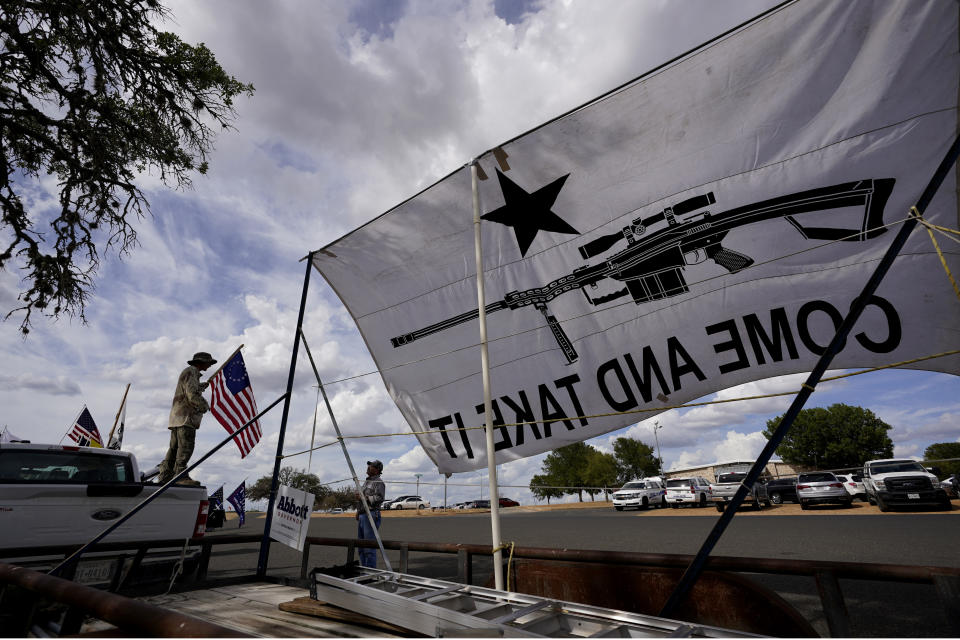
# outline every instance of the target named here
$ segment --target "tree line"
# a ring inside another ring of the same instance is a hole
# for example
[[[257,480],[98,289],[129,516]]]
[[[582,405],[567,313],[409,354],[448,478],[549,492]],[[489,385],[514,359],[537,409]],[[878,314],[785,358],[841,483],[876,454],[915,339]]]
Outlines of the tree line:
[[[585,492],[592,498],[601,491],[605,496],[632,479],[659,474],[662,462],[654,454],[654,448],[634,438],[620,437],[615,440],[612,454],[603,452],[588,444],[580,442],[558,448],[546,456],[539,474],[532,476],[529,486],[531,492],[538,500],[546,499],[549,505],[550,499],[576,494],[581,503]]]
[[[894,446],[888,432],[893,428],[868,409],[835,403],[828,408],[803,409],[775,452],[784,462],[803,469],[844,469],[860,467],[868,460],[894,457]],[[593,500],[598,493],[608,494],[631,480],[659,474],[663,462],[654,455],[654,447],[633,438],[619,437],[613,442],[613,453],[605,453],[586,443],[580,442],[558,448],[547,455],[538,474],[530,478],[529,489],[536,499],[548,501],[568,495],[577,495],[581,503],[585,492]],[[351,508],[357,505],[354,487],[332,488],[321,483],[319,477],[291,467],[283,467],[279,476],[280,483],[313,494],[315,498],[314,509]],[[960,441],[929,444],[924,453],[924,460],[938,467],[941,477],[960,472]],[[262,500],[269,498],[271,477],[263,476],[247,491],[250,500]],[[767,421],[763,434],[769,439],[782,420],[782,415]]]
[[[776,450],[777,455],[786,463],[803,468],[829,470],[861,467],[868,460],[890,458],[894,457],[894,444],[888,433],[892,428],[867,408],[843,404],[835,404],[825,408],[811,408],[800,411],[790,429]],[[960,442],[932,443],[925,449],[923,459],[930,466],[936,466],[943,477],[960,471]],[[768,421],[763,433],[769,439],[782,420],[782,415]]]

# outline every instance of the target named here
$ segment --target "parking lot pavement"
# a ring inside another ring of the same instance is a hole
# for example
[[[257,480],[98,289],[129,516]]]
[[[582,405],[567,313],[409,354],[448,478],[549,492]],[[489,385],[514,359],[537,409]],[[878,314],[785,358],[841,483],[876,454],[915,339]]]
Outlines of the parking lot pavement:
[[[766,507],[758,511],[751,505],[742,506],[737,512],[737,517],[791,516],[813,516],[862,515],[892,516],[932,514],[941,515],[951,514],[960,516],[960,504],[954,499],[949,512],[935,507],[905,507],[894,509],[886,513],[880,512],[877,506],[864,502],[853,502],[850,507],[828,504],[811,506],[806,510],[802,510],[800,504],[788,503]],[[649,517],[680,516],[721,516],[712,504],[704,508],[689,506],[681,506],[677,508],[661,508],[638,511],[623,512]]]

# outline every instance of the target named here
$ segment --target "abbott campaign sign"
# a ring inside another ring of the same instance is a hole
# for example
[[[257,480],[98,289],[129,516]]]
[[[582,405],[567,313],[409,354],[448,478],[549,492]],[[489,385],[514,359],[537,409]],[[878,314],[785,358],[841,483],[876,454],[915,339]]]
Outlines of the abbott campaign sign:
[[[313,509],[315,495],[280,484],[277,500],[275,504],[270,534],[271,538],[299,550],[302,550],[309,527],[309,519]]]

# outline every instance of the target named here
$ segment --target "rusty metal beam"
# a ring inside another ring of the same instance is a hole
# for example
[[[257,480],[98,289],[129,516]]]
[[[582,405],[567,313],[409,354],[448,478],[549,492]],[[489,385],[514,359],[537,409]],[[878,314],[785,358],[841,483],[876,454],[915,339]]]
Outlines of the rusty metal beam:
[[[5,563],[0,563],[0,584],[14,585],[48,599],[88,613],[119,628],[130,635],[145,635],[153,637],[250,637],[237,631],[179,613],[167,610],[136,600],[81,585],[56,577]]]

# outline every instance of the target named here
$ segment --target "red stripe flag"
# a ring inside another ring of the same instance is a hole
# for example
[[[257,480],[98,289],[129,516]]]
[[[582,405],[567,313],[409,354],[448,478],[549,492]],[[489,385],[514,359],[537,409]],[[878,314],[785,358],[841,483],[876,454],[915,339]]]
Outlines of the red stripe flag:
[[[258,413],[251,385],[241,353],[238,351],[210,381],[212,396],[210,407],[211,413],[229,433],[233,434],[253,418]],[[234,439],[241,452],[241,457],[245,457],[261,438],[261,432],[259,420]]]

